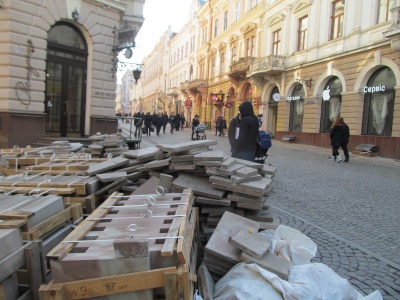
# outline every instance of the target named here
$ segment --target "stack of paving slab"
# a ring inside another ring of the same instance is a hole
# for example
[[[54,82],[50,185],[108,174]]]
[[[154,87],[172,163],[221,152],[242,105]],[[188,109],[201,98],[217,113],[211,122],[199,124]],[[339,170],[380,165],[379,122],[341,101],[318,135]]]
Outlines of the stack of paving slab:
[[[19,296],[18,287],[17,271],[19,267],[12,264],[6,264],[11,259],[11,255],[23,247],[23,242],[22,237],[19,230],[20,229],[0,229],[0,299],[18,299]]]
[[[90,154],[95,157],[116,157],[121,155],[126,149],[126,141],[121,135],[117,134],[99,134],[93,135],[88,138],[92,141],[92,144],[87,147],[86,152]]]
[[[288,272],[290,265],[289,261],[268,251],[271,244],[271,239],[266,235],[259,233],[260,225],[257,221],[245,218],[229,212],[225,212],[217,226],[215,231],[208,242],[205,247],[204,254],[203,266],[199,272],[199,276],[202,283],[206,282],[204,275],[204,268],[209,271],[213,281],[217,281],[225,275],[232,267],[241,262],[251,263],[255,263],[271,272],[276,274],[283,279],[287,278]]]
[[[66,237],[62,244],[55,248],[49,256],[53,277],[53,281],[44,289],[45,293],[51,293],[54,284],[61,286],[69,282],[65,287],[66,294],[77,285],[82,284],[89,286],[98,286],[97,291],[89,291],[84,297],[92,299],[94,293],[108,292],[103,290],[104,285],[97,279],[107,276],[107,283],[119,283],[115,287],[111,286],[107,297],[93,297],[97,299],[111,299],[152,300],[163,295],[166,291],[158,286],[159,282],[164,282],[164,272],[183,275],[185,294],[191,280],[188,273],[188,267],[196,269],[196,249],[193,250],[196,219],[196,214],[193,208],[193,195],[189,189],[181,194],[153,194],[151,198],[154,202],[151,207],[147,205],[150,198],[146,195],[133,195],[125,196],[120,193],[115,193],[111,196],[80,224],[72,234]],[[147,279],[152,269],[155,277],[149,280],[132,280],[140,276]],[[132,286],[142,287],[133,292]],[[193,295],[193,290],[191,295],[186,294],[186,300]],[[137,272],[137,277],[130,277]],[[185,265],[185,269],[180,268]],[[79,282],[84,279],[84,283]]]
[[[27,276],[39,278],[41,280],[49,280],[47,271],[44,265],[45,258],[48,252],[64,238],[68,234],[72,231],[72,223],[65,223],[51,227],[46,223],[47,230],[41,227],[42,232],[46,231],[42,236],[29,239],[29,233],[34,231],[42,225],[45,221],[61,212],[65,209],[63,198],[57,195],[50,195],[44,196],[32,194],[33,195],[16,195],[2,194],[0,197],[0,287],[0,299],[17,299],[20,287],[26,285],[23,281],[17,278],[17,271],[26,264],[26,259],[32,262],[36,260],[37,269]],[[38,246],[37,255],[34,257],[25,257],[25,248],[32,247],[32,243],[40,245],[40,251]],[[31,299],[38,299],[38,294],[37,290],[30,290]]]

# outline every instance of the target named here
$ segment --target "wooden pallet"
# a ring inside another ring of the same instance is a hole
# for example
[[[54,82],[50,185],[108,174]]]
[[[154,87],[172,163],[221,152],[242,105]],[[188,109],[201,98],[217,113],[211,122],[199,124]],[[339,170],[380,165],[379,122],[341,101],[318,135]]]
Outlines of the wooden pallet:
[[[197,280],[195,273],[196,269],[198,241],[198,213],[197,208],[193,208],[193,194],[191,190],[184,190],[179,201],[188,203],[176,205],[176,214],[183,217],[173,218],[166,236],[171,238],[166,239],[162,247],[161,256],[169,257],[175,254],[178,258],[178,265],[169,267],[131,273],[58,283],[51,282],[47,285],[41,285],[39,292],[42,300],[81,299],[87,299],[158,288],[163,288],[165,295],[165,299],[180,299],[191,300],[194,294],[194,284]],[[71,252],[78,243],[73,241],[81,241],[98,223],[93,220],[107,218],[113,206],[122,205],[118,202],[124,197],[122,193],[113,193],[71,233],[47,255],[48,263],[54,260],[61,260]]]

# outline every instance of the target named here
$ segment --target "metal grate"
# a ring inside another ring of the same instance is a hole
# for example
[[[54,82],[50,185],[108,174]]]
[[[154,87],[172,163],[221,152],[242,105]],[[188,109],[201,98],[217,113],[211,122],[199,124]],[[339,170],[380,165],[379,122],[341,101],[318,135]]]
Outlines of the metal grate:
[[[358,151],[371,152],[378,152],[378,147],[377,145],[369,144],[360,144],[354,149]]]

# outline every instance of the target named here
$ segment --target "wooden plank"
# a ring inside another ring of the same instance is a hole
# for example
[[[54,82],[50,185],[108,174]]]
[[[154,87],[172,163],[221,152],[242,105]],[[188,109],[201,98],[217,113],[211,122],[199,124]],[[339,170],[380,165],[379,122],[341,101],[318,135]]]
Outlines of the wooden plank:
[[[41,258],[40,248],[38,242],[33,242],[29,246],[25,248],[25,256],[27,272],[29,280],[29,285],[31,292],[31,299],[36,300],[40,300],[38,292],[39,287],[44,283],[44,279],[41,274],[43,275],[42,269]]]
[[[17,228],[24,226],[26,223],[27,225],[27,220],[0,220],[0,229],[4,229]]]
[[[178,289],[178,279],[176,275],[176,273],[165,273],[164,278],[165,276],[165,299],[168,300],[178,300],[180,299]]]
[[[53,300],[59,300],[63,299],[67,300],[80,299],[86,299],[96,297],[107,296],[138,291],[148,289],[161,288],[166,286],[166,273],[168,281],[171,275],[176,277],[176,267],[171,267],[167,268],[146,271],[121,275],[103,277],[77,281],[55,284],[50,284],[47,286],[40,286],[39,293],[42,300],[52,299]]]
[[[161,251],[161,256],[172,256],[175,248],[176,242],[176,238],[169,238],[164,241],[163,247]],[[175,217],[172,222],[166,237],[177,237],[181,226],[182,217]],[[185,214],[187,209],[187,205],[182,205],[182,204],[178,206],[178,207],[175,214],[177,215],[181,215]]]
[[[86,221],[92,219],[102,218],[106,216],[111,209],[110,207],[106,209],[97,209],[90,214],[87,219],[81,222],[74,231],[69,234],[63,241],[69,241],[73,240],[74,241],[83,239],[89,231],[90,231],[97,225],[98,221]],[[60,259],[64,257],[74,247],[74,243],[60,243],[48,253],[47,258],[50,259]],[[123,194],[114,193],[103,202],[101,206],[114,206],[120,199],[112,196],[123,196]]]

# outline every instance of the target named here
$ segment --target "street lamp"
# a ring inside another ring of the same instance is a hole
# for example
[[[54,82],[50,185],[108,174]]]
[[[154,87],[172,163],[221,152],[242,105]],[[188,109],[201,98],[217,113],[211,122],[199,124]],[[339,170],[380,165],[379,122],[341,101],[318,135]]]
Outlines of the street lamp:
[[[137,65],[136,69],[131,72],[133,72],[134,80],[135,78],[135,83],[137,83],[137,82],[140,78],[142,71],[139,67],[139,65]]]

